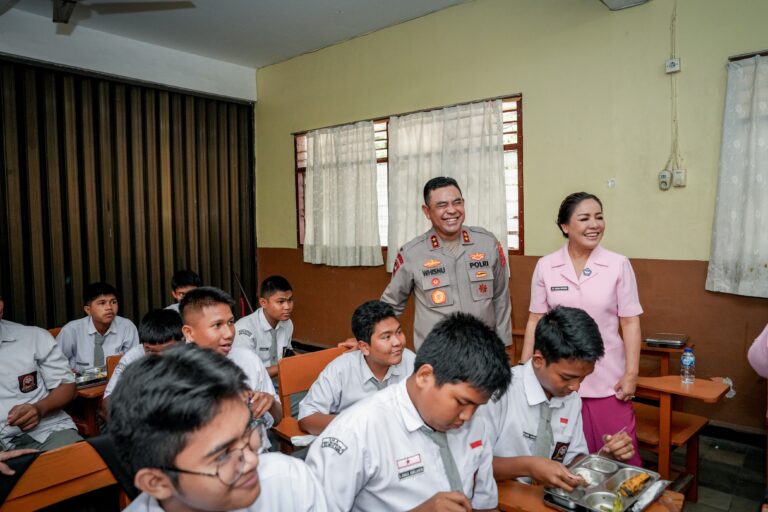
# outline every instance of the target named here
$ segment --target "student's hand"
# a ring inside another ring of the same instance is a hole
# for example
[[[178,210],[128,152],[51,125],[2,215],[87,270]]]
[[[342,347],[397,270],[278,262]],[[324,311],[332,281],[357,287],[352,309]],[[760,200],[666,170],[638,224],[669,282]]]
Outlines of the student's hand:
[[[411,512],[472,512],[472,506],[468,498],[463,493],[457,492],[439,492],[428,500],[412,510]]]
[[[542,457],[532,457],[529,468],[530,476],[538,483],[548,487],[557,487],[569,492],[573,491],[574,487],[585,484],[584,479],[570,472],[562,463]]]
[[[10,476],[16,473],[7,465],[1,462],[7,460],[23,455],[37,452],[40,450],[32,449],[19,449],[5,452],[0,452],[0,474]]]
[[[603,449],[603,453],[619,461],[625,461],[630,459],[634,454],[634,449],[631,437],[625,432],[621,432],[613,436],[607,435],[603,436],[605,444]]]
[[[357,350],[358,348],[358,342],[356,338],[352,337],[338,343],[337,346],[339,348],[345,348],[348,350]]]
[[[11,408],[8,415],[7,422],[9,426],[14,426],[19,427],[22,431],[26,432],[33,429],[38,425],[41,418],[40,410],[34,404],[19,404]]]
[[[250,406],[254,418],[258,418],[262,416],[267,412],[268,412],[274,402],[274,398],[271,394],[263,392],[254,391],[251,395]]]

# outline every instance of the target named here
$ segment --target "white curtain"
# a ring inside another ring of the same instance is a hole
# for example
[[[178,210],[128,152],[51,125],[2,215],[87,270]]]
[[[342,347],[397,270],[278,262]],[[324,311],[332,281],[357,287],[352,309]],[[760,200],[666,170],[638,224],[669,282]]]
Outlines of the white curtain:
[[[507,247],[507,229],[504,173],[502,101],[496,100],[389,118],[389,218],[387,270],[391,271],[399,248],[406,242],[429,229],[430,224],[421,211],[423,186],[431,178],[442,175],[456,178],[465,198],[466,224],[480,226],[492,232],[501,242],[503,246]]]
[[[710,260],[706,284],[707,290],[759,297],[768,297],[768,58],[753,58],[729,63],[720,168]]]
[[[304,262],[337,266],[371,266],[383,264],[377,217],[376,166],[374,127],[372,122],[360,122],[355,124],[312,131],[307,133],[307,165],[305,185],[305,221]]]

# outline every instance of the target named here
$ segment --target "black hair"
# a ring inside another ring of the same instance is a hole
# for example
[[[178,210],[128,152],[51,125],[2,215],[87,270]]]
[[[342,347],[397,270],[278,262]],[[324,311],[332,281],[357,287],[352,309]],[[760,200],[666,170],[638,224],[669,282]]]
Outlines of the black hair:
[[[602,338],[597,324],[591,316],[582,309],[567,307],[557,306],[542,317],[536,326],[535,333],[534,349],[540,351],[547,364],[555,363],[561,359],[595,362],[604,355],[604,347]]]
[[[261,284],[259,292],[260,298],[267,299],[278,292],[285,292],[292,291],[291,285],[285,277],[278,275],[273,275],[264,279]]]
[[[144,316],[139,324],[138,329],[139,337],[142,344],[153,345],[161,345],[171,341],[181,341],[183,338],[181,317],[176,311],[168,309],[157,309],[151,311]]]
[[[179,313],[186,324],[186,318],[189,313],[195,311],[200,311],[206,307],[214,306],[218,304],[227,304],[231,309],[236,305],[233,299],[227,292],[215,287],[198,287],[186,294],[179,304]]]
[[[414,373],[425,363],[433,367],[436,382],[438,386],[448,383],[468,383],[474,388],[489,395],[492,399],[497,399],[505,393],[511,379],[509,360],[504,345],[494,330],[472,315],[461,313],[455,313],[440,322],[430,331],[416,355]]]
[[[431,193],[434,190],[446,187],[452,186],[457,188],[461,195],[461,190],[456,180],[453,178],[445,176],[441,176],[430,179],[424,186],[423,192],[424,204],[428,206]]]
[[[168,349],[159,357],[145,357],[127,366],[110,398],[108,430],[120,456],[133,476],[142,468],[174,467],[177,455],[186,447],[188,435],[205,426],[216,416],[223,401],[240,398],[247,387],[245,374],[235,363],[211,350],[200,348],[193,344],[186,344]],[[171,473],[172,480],[177,483],[177,474]]]
[[[84,290],[83,295],[84,303],[87,305],[99,296],[106,295],[112,295],[118,298],[118,296],[116,288],[110,284],[105,282],[95,282],[87,285]]]
[[[383,320],[390,318],[397,318],[394,309],[388,304],[378,300],[373,300],[364,303],[357,308],[353,314],[351,324],[353,333],[357,340],[363,341],[370,344],[371,338],[377,324]]]
[[[565,238],[569,237],[562,229],[561,225],[568,224],[575,209],[579,204],[585,200],[592,199],[599,203],[601,210],[603,206],[602,203],[598,197],[592,194],[585,192],[577,192],[569,195],[562,201],[559,209],[556,224]]]
[[[192,286],[199,287],[203,285],[201,278],[198,274],[190,270],[179,270],[174,273],[171,280],[171,289],[174,291],[182,287]]]

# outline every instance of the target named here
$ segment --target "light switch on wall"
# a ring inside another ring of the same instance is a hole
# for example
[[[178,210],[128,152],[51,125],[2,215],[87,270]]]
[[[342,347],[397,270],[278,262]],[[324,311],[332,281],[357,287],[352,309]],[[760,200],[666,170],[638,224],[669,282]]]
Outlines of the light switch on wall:
[[[677,169],[672,171],[672,185],[675,187],[686,187],[686,170],[682,169]]]

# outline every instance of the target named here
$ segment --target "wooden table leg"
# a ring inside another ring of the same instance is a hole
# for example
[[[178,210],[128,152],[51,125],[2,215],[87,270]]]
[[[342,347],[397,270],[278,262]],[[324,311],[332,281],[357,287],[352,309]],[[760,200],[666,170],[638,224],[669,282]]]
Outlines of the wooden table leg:
[[[669,375],[670,358],[670,354],[666,352],[663,352],[658,354],[660,358],[660,375]]]
[[[659,425],[658,470],[662,479],[670,479],[671,450],[671,395],[668,393],[660,393]]]

